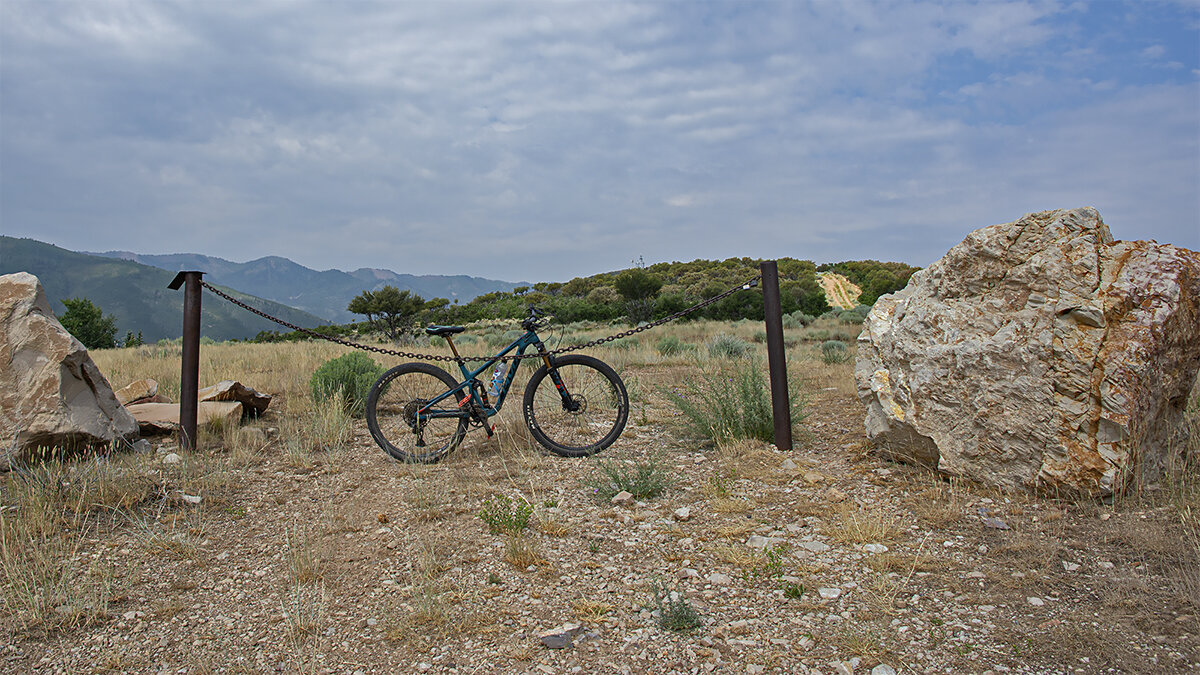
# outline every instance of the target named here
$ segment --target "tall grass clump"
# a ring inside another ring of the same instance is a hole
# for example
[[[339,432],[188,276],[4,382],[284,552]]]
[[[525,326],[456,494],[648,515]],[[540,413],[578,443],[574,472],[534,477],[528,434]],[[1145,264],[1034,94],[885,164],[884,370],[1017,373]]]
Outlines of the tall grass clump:
[[[845,343],[838,340],[827,340],[821,344],[822,361],[826,364],[831,365],[845,363],[850,359],[850,354]]]
[[[597,463],[596,472],[589,478],[584,481],[585,486],[592,488],[593,494],[596,498],[605,501],[622,491],[628,492],[638,499],[653,498],[663,493],[671,484],[671,478],[661,459],[655,454],[645,460],[628,463],[621,463],[614,461],[601,461]]]
[[[773,416],[769,385],[759,358],[725,362],[714,368],[702,368],[693,385],[684,390],[674,390],[665,392],[672,403],[682,413],[688,429],[697,436],[719,442],[735,439],[752,439],[772,443],[774,436]],[[793,423],[800,422],[807,416],[805,399],[796,392],[790,394]]]
[[[745,357],[753,352],[753,346],[741,338],[725,333],[719,333],[707,342],[707,349],[710,356],[715,358],[730,359],[737,359]]]
[[[368,356],[358,352],[353,352],[325,362],[314,373],[310,381],[310,388],[313,400],[317,402],[325,402],[340,391],[349,412],[357,418],[364,414],[365,403],[372,385],[386,370]]]
[[[658,353],[663,356],[674,356],[690,352],[696,349],[695,345],[683,341],[677,336],[669,335],[661,338],[655,343],[655,348]]]

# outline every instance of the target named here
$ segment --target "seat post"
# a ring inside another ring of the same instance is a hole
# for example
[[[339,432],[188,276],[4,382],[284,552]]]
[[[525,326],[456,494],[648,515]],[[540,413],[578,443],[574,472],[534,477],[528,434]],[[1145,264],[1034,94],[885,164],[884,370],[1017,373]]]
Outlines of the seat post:
[[[447,342],[456,360],[460,363],[462,362],[462,358],[459,354],[449,334],[443,336]]]

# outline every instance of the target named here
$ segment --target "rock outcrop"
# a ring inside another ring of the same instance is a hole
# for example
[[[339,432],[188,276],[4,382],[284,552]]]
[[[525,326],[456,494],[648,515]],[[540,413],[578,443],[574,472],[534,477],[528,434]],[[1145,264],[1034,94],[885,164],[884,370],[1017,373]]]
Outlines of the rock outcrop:
[[[929,465],[944,473],[1004,487],[1100,495],[1121,491],[1136,474],[1154,479],[1174,457],[1171,441],[1200,366],[1200,253],[1147,241],[1116,242],[1094,208],[1033,213],[1015,222],[978,229],[931,266],[913,275],[906,289],[880,298],[863,324],[855,373],[859,397],[867,407],[866,428],[877,448],[894,458]]]
[[[0,468],[7,469],[14,458],[39,449],[57,448],[71,450],[137,439],[138,424],[118,402],[108,382],[95,365],[84,346],[64,329],[55,317],[40,282],[35,276],[25,273],[0,276]]]

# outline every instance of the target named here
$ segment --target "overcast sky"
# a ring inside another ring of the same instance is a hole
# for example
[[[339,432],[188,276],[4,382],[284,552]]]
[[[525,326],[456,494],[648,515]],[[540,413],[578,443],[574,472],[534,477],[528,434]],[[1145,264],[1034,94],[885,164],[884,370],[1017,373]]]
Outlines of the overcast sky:
[[[1010,2],[337,2],[0,0],[0,231],[78,250],[200,253],[240,261],[278,254],[315,269],[377,267],[418,274],[468,274],[508,280],[558,280],[658,261],[788,256],[817,262],[872,258],[927,265],[976,228],[1045,209],[1096,206],[1118,239],[1149,238],[1200,250],[1200,10],[1196,1]]]

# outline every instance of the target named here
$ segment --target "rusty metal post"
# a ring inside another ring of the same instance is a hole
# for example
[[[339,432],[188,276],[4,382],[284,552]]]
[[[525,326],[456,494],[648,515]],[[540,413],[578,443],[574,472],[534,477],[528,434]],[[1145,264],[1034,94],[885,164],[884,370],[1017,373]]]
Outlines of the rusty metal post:
[[[787,380],[787,368],[783,338],[781,302],[778,279],[777,261],[772,260],[760,262],[762,278],[764,309],[764,318],[766,327],[768,360],[772,401],[775,445],[779,450],[793,450],[789,390]]]
[[[182,450],[194,450],[197,436],[198,402],[198,375],[201,314],[201,282],[203,271],[184,271],[178,273],[168,287],[172,290],[178,290],[182,284],[184,288],[184,301],[180,390],[180,446]]]

